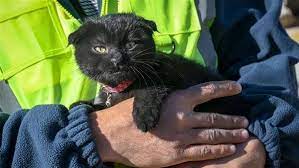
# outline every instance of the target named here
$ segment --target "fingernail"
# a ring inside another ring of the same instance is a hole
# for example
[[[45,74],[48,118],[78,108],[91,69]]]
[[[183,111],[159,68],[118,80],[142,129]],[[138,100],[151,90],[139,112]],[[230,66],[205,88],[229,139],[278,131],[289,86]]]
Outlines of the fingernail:
[[[243,123],[244,128],[247,128],[249,124],[249,122],[246,118],[245,120],[244,118]]]
[[[231,151],[234,152],[236,151],[236,149],[235,145],[231,145],[230,148]]]
[[[244,130],[241,132],[241,136],[245,139],[249,138],[249,134],[247,130]]]
[[[242,91],[242,87],[241,84],[237,83],[236,84],[238,91],[242,92],[240,91]]]

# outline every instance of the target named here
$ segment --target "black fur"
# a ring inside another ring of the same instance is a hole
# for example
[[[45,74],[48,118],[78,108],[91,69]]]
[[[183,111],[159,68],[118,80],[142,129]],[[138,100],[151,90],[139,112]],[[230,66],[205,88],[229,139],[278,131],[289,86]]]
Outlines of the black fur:
[[[112,14],[101,17],[97,20],[89,21],[84,24],[76,31],[69,36],[69,43],[74,45],[76,60],[82,72],[92,79],[100,83],[113,87],[117,86],[121,82],[125,80],[135,81],[131,86],[122,92],[108,95],[102,91],[93,103],[98,107],[106,108],[108,96],[111,96],[111,106],[123,100],[133,96],[135,97],[133,115],[138,128],[145,132],[155,127],[159,120],[161,103],[166,96],[171,92],[175,90],[182,89],[201,83],[209,81],[223,80],[219,75],[210,71],[202,66],[177,55],[168,55],[156,52],[154,41],[152,37],[153,31],[157,30],[155,23],[144,19],[133,14]],[[104,53],[97,53],[94,48],[102,46],[108,50]],[[209,111],[207,108],[203,110]]]

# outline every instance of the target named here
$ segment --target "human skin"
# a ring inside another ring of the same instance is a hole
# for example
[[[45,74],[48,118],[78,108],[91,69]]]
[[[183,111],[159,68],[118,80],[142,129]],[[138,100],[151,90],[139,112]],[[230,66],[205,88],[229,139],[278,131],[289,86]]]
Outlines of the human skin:
[[[96,141],[98,151],[101,157],[104,162],[116,162],[135,167],[165,167],[187,162],[193,162],[188,164],[193,164],[197,161],[203,161],[231,156],[232,157],[237,156],[241,147],[236,148],[235,144],[248,141],[249,136],[246,129],[248,122],[246,118],[238,116],[230,116],[213,113],[196,113],[192,111],[195,105],[203,103],[216,98],[234,95],[240,93],[241,89],[240,85],[234,82],[228,81],[223,81],[219,82],[211,82],[194,86],[187,89],[174,92],[166,99],[162,107],[162,111],[159,123],[156,128],[149,132],[144,133],[137,129],[132,116],[133,98],[124,101],[110,108],[94,113],[90,114],[91,125]]]
[[[234,154],[228,157],[214,160],[203,161],[197,162],[190,162],[181,164],[174,166],[171,167],[173,168],[250,168],[248,167],[257,168],[264,168],[265,166],[266,159],[266,155],[264,147],[262,143],[257,139],[253,137],[250,137],[249,140],[243,143],[237,145],[237,152]]]

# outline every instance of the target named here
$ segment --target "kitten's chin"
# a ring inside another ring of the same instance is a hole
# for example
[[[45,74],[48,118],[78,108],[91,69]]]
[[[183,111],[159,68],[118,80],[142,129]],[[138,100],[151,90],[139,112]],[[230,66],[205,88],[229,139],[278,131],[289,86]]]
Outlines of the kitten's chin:
[[[115,87],[124,81],[135,81],[135,79],[133,75],[127,72],[114,72],[112,73],[107,73],[104,75],[102,77],[99,81],[101,83],[108,86]]]

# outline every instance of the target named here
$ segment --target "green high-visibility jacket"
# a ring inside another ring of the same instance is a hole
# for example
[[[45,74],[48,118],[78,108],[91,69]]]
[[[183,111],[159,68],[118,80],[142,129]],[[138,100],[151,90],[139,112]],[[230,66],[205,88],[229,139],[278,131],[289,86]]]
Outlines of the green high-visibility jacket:
[[[78,100],[85,100],[95,97],[98,87],[96,83],[82,75],[75,63],[73,54],[74,52],[72,47],[68,45],[67,39],[68,35],[80,26],[80,22],[73,17],[55,0],[16,0],[1,2],[0,11],[0,81],[5,79],[22,108],[30,108],[38,104],[60,103],[68,106],[72,103]],[[168,53],[172,51],[175,43],[175,53],[183,55],[204,65],[203,58],[198,50],[197,45],[200,35],[201,27],[196,7],[193,0],[176,1],[172,0],[123,0],[119,1],[113,0],[102,0],[101,16],[108,13],[125,12],[133,12],[148,19],[156,22],[158,30],[154,35],[156,45],[158,50]]]

